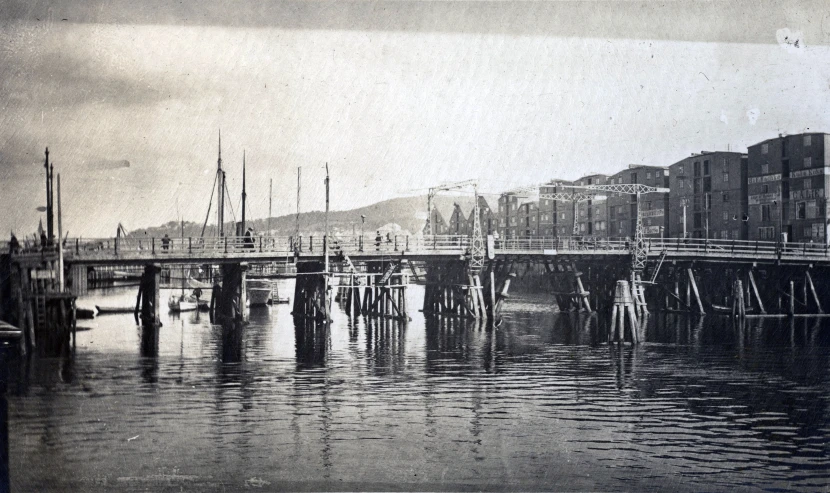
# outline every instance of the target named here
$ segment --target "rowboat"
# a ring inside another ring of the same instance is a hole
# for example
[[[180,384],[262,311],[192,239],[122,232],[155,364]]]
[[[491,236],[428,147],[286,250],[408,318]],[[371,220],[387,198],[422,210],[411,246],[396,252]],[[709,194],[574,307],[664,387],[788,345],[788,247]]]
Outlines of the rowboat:
[[[98,315],[107,314],[131,313],[135,312],[135,306],[102,306],[96,305]]]

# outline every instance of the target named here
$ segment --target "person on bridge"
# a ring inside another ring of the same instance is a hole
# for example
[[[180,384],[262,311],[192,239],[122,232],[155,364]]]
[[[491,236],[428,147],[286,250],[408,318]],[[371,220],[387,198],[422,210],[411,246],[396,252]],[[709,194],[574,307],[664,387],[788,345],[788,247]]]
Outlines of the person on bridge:
[[[379,231],[379,229],[376,233],[375,244],[376,242],[376,250],[379,251],[380,251],[381,241],[382,243],[383,239]]]
[[[255,243],[254,239],[252,235],[253,231],[251,227],[249,227],[245,233],[244,244],[245,242],[245,248],[250,249],[254,249],[255,245]]]
[[[170,243],[170,239],[168,235],[166,233],[162,239],[162,249],[166,252],[169,248]]]
[[[10,254],[15,254],[19,252],[20,246],[19,242],[14,233],[11,233],[10,243],[9,241]]]

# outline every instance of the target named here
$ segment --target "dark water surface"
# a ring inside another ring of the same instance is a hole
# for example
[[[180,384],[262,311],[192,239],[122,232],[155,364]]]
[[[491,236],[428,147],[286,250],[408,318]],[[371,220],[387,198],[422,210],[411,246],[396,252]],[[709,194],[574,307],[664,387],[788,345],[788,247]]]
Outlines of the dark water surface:
[[[242,330],[211,325],[205,313],[165,314],[159,331],[137,329],[131,315],[110,315],[79,323],[92,329],[78,333],[75,357],[21,359],[7,355],[9,471],[12,491],[450,490],[529,490],[830,491],[830,324],[812,319],[751,321],[745,330],[735,329],[727,319],[709,316],[702,320],[652,314],[641,346],[608,347],[604,325],[594,319],[551,313],[544,296],[517,296],[506,306],[505,323],[495,330],[456,320],[426,320],[416,311],[408,324],[359,318],[355,325],[337,308],[330,329],[295,326],[288,305],[252,309],[249,325]],[[97,292],[80,305],[129,303],[136,298],[134,288]],[[419,306],[423,288],[410,288],[410,306]]]

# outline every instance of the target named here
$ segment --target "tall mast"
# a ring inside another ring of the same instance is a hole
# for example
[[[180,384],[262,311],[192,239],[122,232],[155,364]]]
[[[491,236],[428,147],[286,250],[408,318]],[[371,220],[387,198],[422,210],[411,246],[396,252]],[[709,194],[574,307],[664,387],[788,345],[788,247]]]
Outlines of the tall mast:
[[[53,208],[54,204],[53,183],[52,179],[53,173],[53,165],[50,171],[49,154],[48,146],[45,151],[45,162],[44,166],[46,171],[46,196],[47,218],[47,239],[51,241],[54,233],[53,230],[54,229],[53,218],[54,213]]]
[[[295,238],[299,239],[300,231],[300,203],[301,181],[301,167],[298,167],[297,197],[296,220]]]
[[[218,196],[217,211],[217,230],[220,237],[224,236],[224,194],[225,188],[224,177],[224,173],[222,169],[221,144],[221,130],[219,130],[218,164],[217,169]]]
[[[329,243],[330,239],[329,234],[329,188],[330,180],[329,176],[328,163],[326,163],[325,193],[325,231],[324,250],[325,272],[329,273]]]
[[[243,172],[242,195],[242,207],[241,218],[242,230],[241,234],[244,235],[246,231],[246,196],[247,198],[246,189],[246,171],[245,152],[243,149]]]
[[[271,226],[272,204],[272,179],[269,179],[269,205],[268,216],[267,225],[268,233],[266,234],[270,235]]]

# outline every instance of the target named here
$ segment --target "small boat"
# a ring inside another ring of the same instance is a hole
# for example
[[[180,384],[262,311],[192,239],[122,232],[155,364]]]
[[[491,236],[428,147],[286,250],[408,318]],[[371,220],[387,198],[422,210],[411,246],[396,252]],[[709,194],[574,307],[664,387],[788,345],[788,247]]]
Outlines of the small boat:
[[[22,330],[12,325],[2,321],[0,321],[0,340],[9,339],[20,339],[23,334]]]
[[[98,315],[107,314],[131,313],[135,312],[135,306],[102,306],[96,305]]]
[[[169,310],[172,312],[178,312],[193,311],[197,309],[198,305],[196,300],[183,295],[177,298],[175,297],[171,297],[168,303]]]
[[[267,305],[269,300],[271,296],[271,288],[249,288],[247,289],[249,301],[250,306],[263,306]]]
[[[717,313],[724,313],[731,314],[732,310],[731,307],[713,304],[711,304],[712,310]],[[754,311],[754,307],[746,307],[745,310],[746,313],[750,313]]]
[[[76,308],[76,319],[93,319],[95,315],[95,310],[90,309],[86,308]]]

